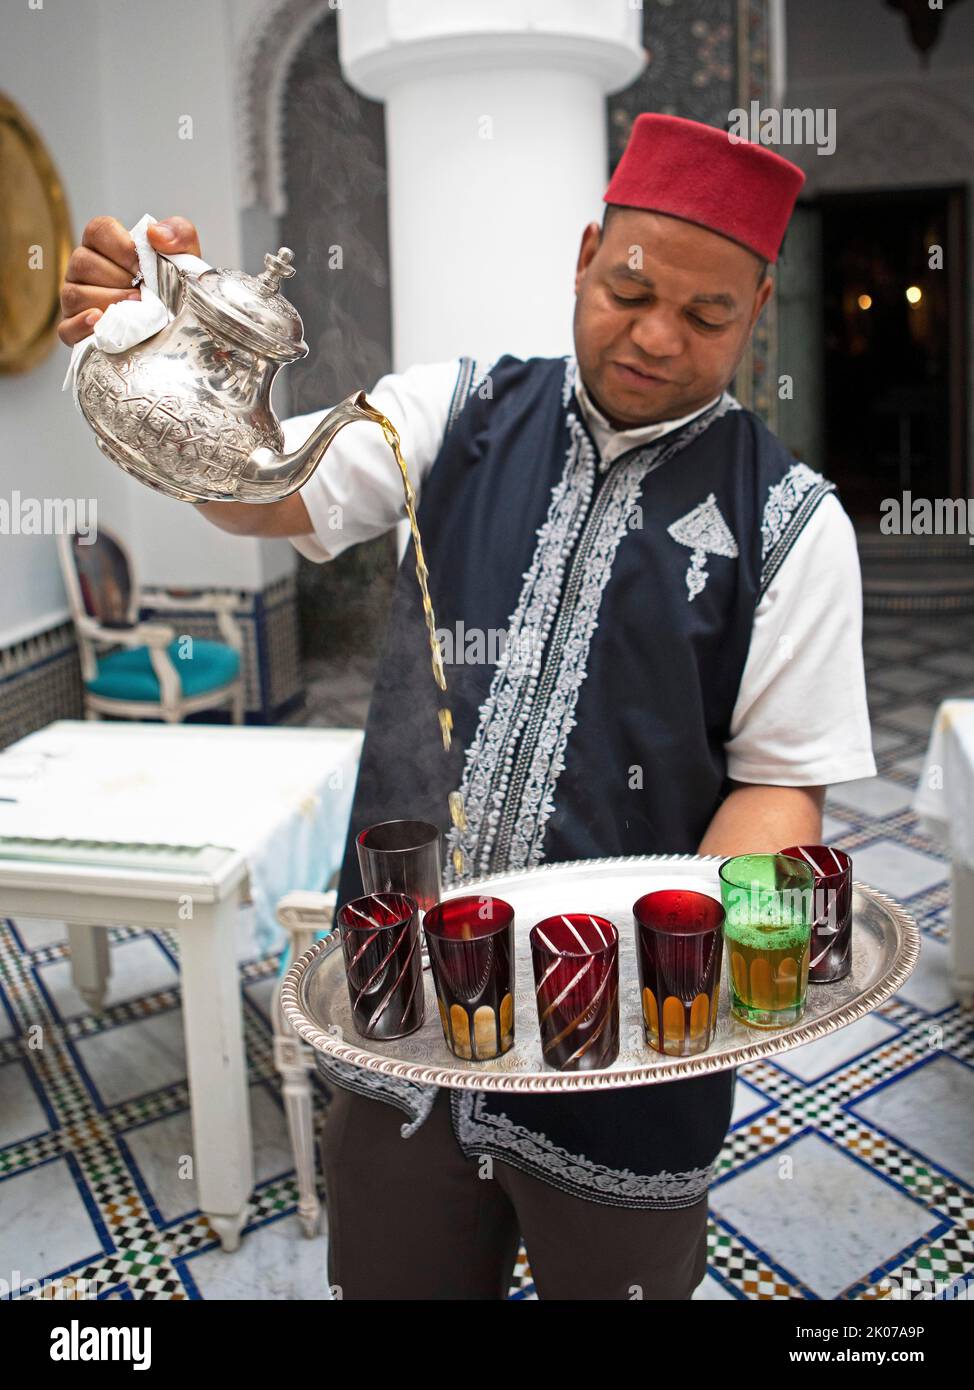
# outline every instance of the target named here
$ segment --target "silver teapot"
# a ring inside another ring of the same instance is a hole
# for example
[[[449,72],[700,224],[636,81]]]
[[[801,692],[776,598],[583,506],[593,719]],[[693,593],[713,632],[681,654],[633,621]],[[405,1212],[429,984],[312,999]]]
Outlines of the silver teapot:
[[[272,383],[280,367],[308,354],[300,315],[278,291],[280,282],[294,275],[292,251],[283,248],[265,256],[265,269],[257,278],[234,270],[209,269],[197,275],[180,270],[161,254],[158,259],[161,299],[176,317],[153,336],[117,354],[91,347],[78,367],[77,396],[81,411],[95,432],[100,449],[125,471],[159,492],[184,501],[272,502],[299,489],[313,473],[338,431],[353,420],[378,420],[363,391],[355,392],[330,411],[300,448],[285,455],[283,433],[270,404]]]

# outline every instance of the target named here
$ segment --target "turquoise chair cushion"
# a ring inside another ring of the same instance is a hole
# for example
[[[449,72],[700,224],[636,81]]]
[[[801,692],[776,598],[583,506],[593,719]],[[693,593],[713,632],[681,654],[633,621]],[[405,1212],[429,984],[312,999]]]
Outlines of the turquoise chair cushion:
[[[159,682],[152,667],[148,647],[138,647],[112,653],[98,659],[98,675],[86,685],[91,693],[118,700],[158,702],[161,698]],[[184,697],[198,696],[226,685],[238,676],[240,668],[239,653],[224,644],[200,639],[193,639],[190,657],[180,657],[180,643],[177,639],[168,646],[168,654],[179,676]]]

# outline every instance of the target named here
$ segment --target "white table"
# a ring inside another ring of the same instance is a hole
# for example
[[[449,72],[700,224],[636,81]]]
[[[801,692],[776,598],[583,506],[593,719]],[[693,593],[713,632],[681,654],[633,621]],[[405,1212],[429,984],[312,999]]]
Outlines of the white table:
[[[949,956],[954,992],[966,1006],[974,1005],[974,700],[953,699],[941,703],[934,720],[923,767],[912,805],[925,832],[942,847],[951,860],[951,914]]]
[[[321,888],[340,863],[362,737],[360,731],[59,721],[0,754],[0,916],[50,918],[67,923],[74,983],[91,1008],[102,1006],[110,967],[107,932],[101,929],[121,925],[172,929],[179,934],[182,999],[199,1205],[228,1251],[238,1246],[253,1183],[253,1161],[236,944],[239,904],[248,900],[272,915],[275,900],[291,888]]]

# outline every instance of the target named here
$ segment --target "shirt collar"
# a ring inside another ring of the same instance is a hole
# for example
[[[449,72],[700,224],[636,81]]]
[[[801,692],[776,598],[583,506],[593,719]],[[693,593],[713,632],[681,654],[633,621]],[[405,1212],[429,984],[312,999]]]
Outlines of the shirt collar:
[[[721,393],[701,408],[681,418],[623,430],[615,429],[594,403],[586,388],[576,363],[574,371],[574,392],[580,408],[598,449],[602,468],[606,467],[618,457],[631,450],[656,441],[665,435],[679,428],[711,408],[721,399]]]

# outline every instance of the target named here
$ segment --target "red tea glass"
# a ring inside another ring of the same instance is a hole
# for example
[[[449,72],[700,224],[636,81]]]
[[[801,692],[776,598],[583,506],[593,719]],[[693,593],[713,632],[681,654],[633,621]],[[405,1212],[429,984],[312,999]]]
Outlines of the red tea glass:
[[[548,1064],[562,1071],[592,1070],[610,1066],[619,1052],[618,931],[609,920],[583,913],[550,916],[532,927],[530,938],[543,1057]]]
[[[670,1056],[691,1056],[705,1051],[713,1040],[717,1018],[723,938],[724,910],[720,902],[705,894],[687,890],[660,890],[644,895],[634,905],[637,959],[646,1042],[656,1050]]]
[[[852,964],[852,859],[846,852],[824,845],[801,845],[784,849],[779,853],[807,862],[814,874],[814,901],[808,979],[810,983],[834,982],[845,978],[850,972]]]
[[[502,1056],[514,1043],[514,909],[501,899],[487,896],[463,896],[438,904],[425,914],[424,927],[445,1042],[454,1055],[464,1060],[486,1060]]]
[[[372,1039],[393,1039],[403,1037],[417,1030],[424,1021],[424,992],[420,949],[419,914],[415,901],[403,894],[376,893],[353,900],[339,908],[337,918],[345,960],[347,983],[355,1027],[362,1036]]]
[[[441,874],[441,842],[439,829],[431,823],[414,820],[393,820],[374,825],[363,830],[356,836],[356,845],[363,886],[366,893],[400,893],[413,898],[423,913],[439,901]]]

